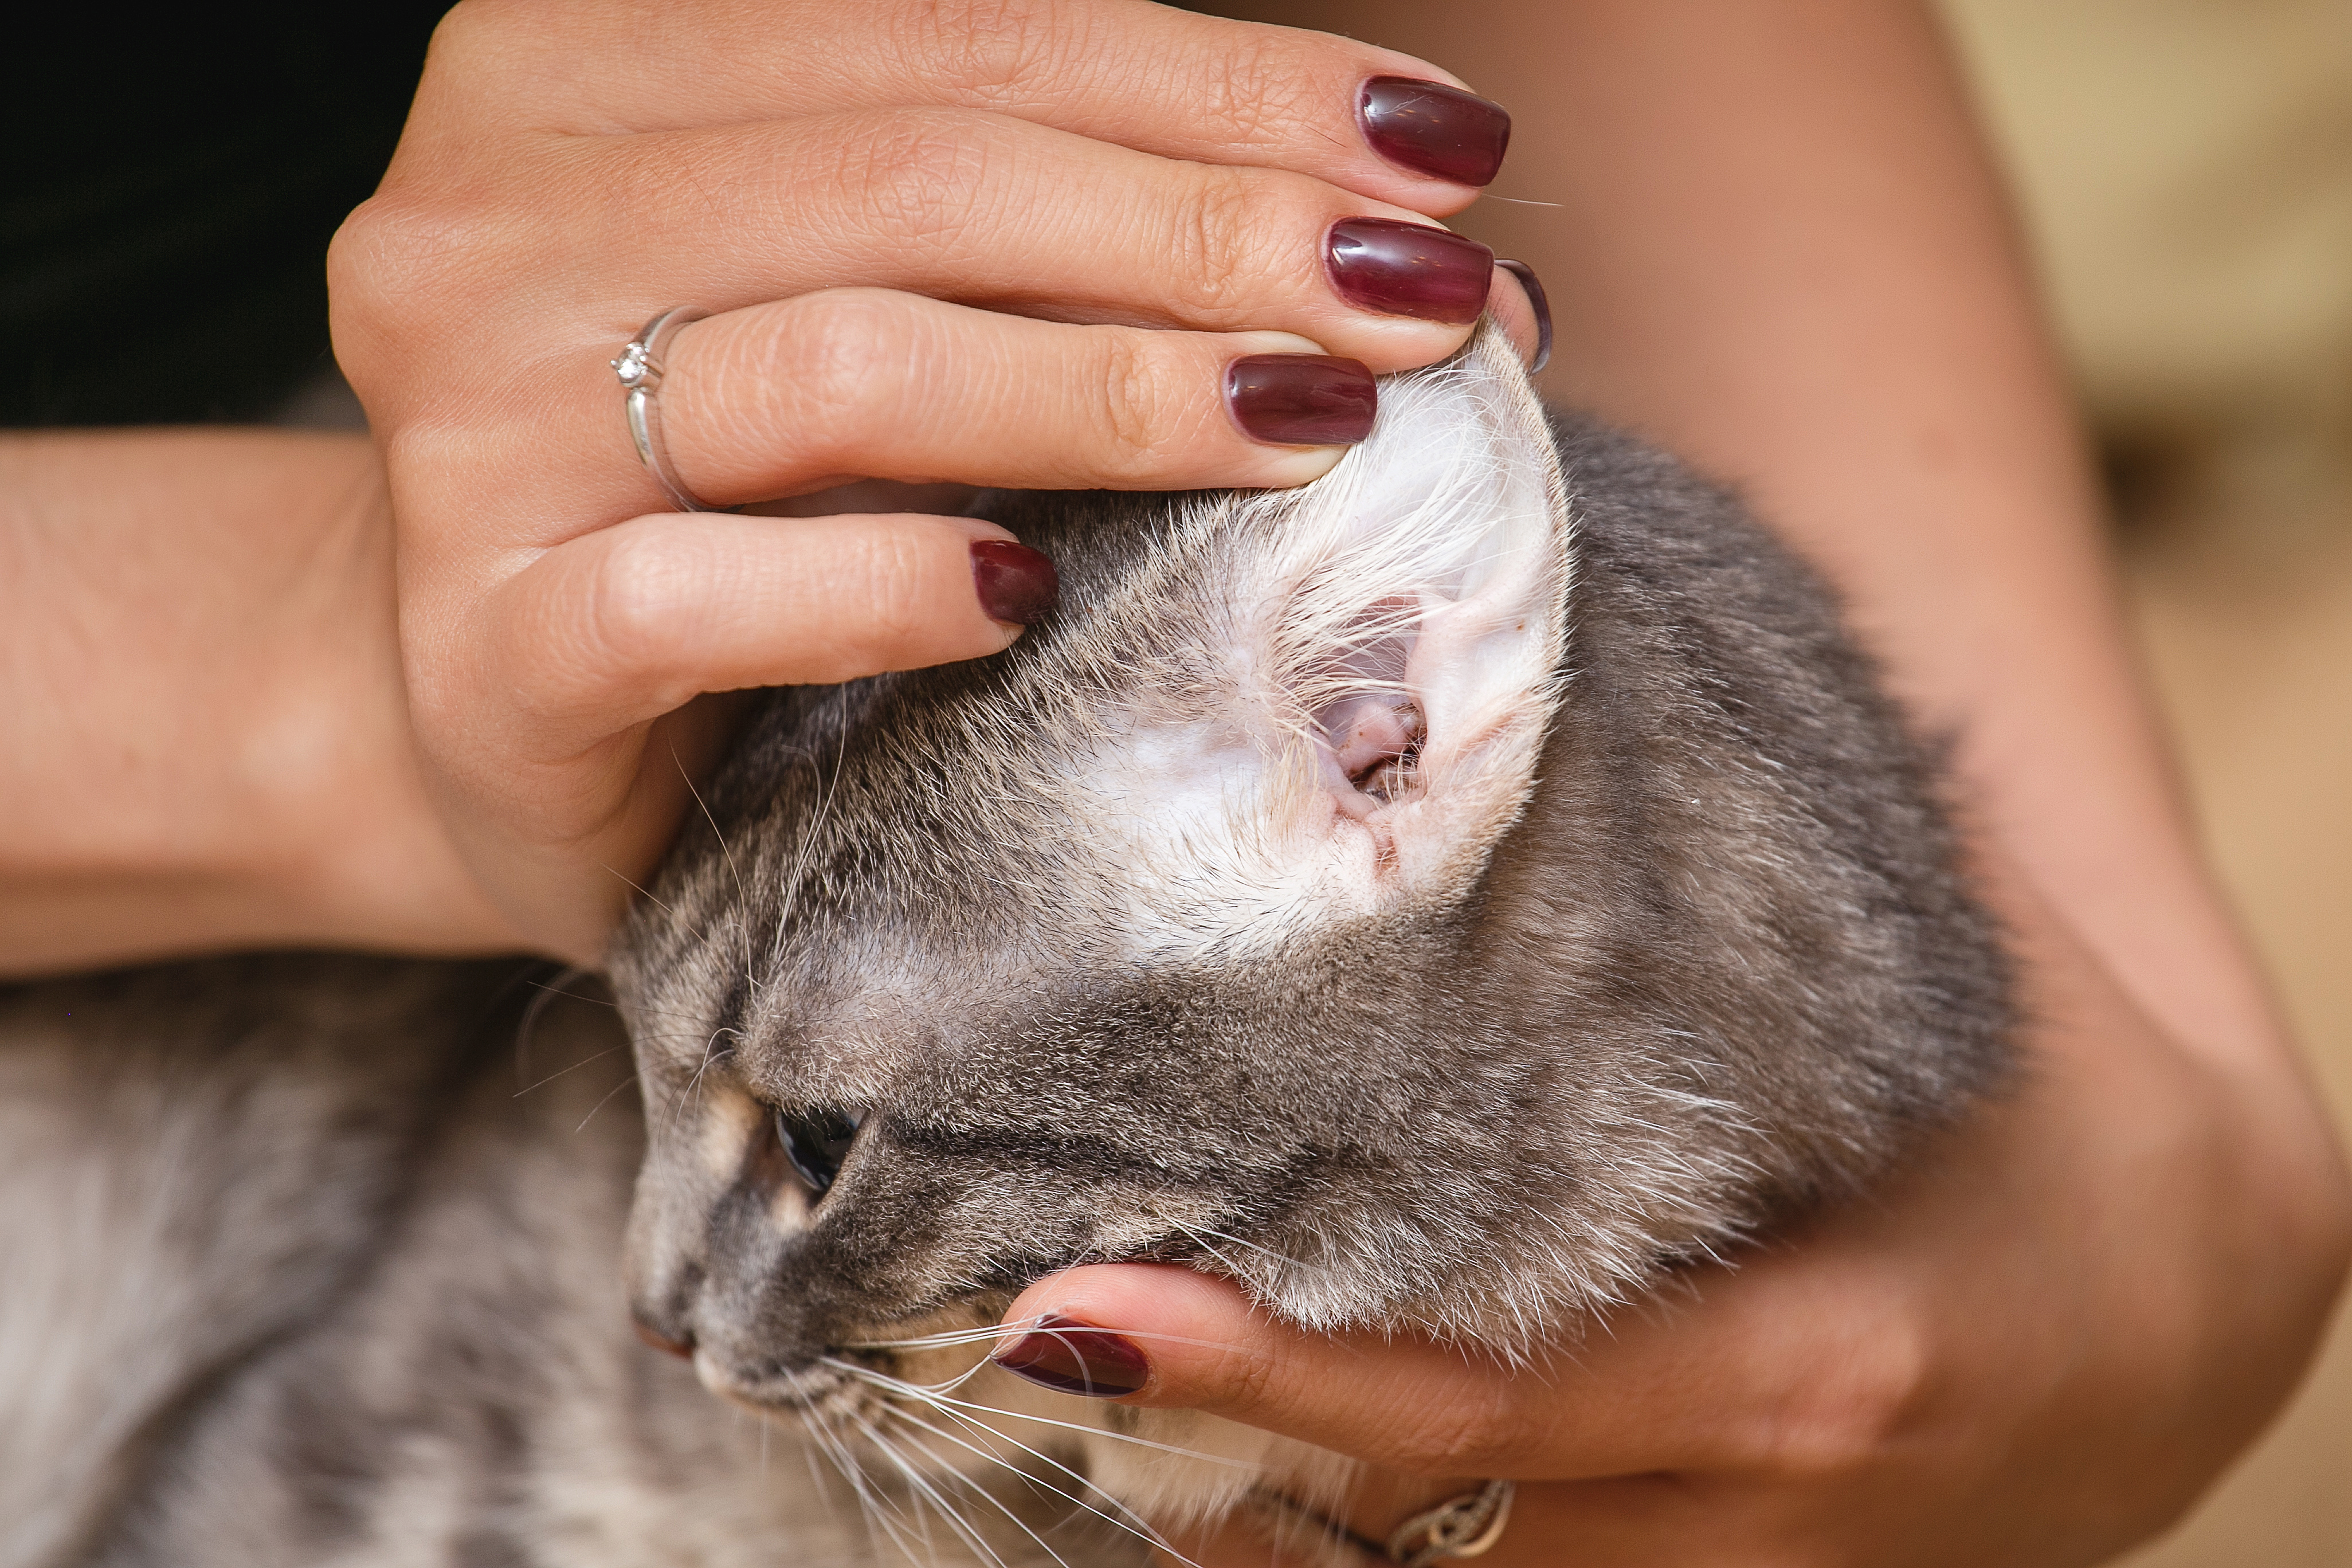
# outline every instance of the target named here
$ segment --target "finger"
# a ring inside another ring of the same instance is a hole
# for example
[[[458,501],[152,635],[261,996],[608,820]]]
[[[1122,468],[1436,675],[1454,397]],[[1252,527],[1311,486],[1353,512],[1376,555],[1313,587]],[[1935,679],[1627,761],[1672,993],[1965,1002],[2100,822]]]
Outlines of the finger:
[[[1457,348],[1487,297],[1491,252],[1402,206],[1376,202],[1296,173],[1173,162],[993,114],[927,110],[861,112],[713,132],[578,142],[530,178],[557,184],[553,233],[541,222],[502,237],[521,271],[551,248],[596,258],[600,279],[646,313],[685,300],[714,312],[833,285],[878,286],[1049,319],[1217,331],[1276,330],[1298,333],[1383,373],[1430,362]],[[626,201],[628,222],[613,222],[614,200]]]
[[[484,605],[486,668],[476,683],[510,696],[492,720],[502,731],[500,750],[557,763],[704,693],[756,686],[835,682],[997,652],[1051,600],[1051,568],[1000,529],[976,520],[906,514],[791,520],[664,514],[637,518],[553,548],[503,585]]]
[[[1541,373],[1549,363],[1554,331],[1547,295],[1531,267],[1515,260],[1498,260],[1487,310],[1506,332],[1531,373]]]
[[[1916,1383],[1909,1332],[1879,1332],[1910,1319],[1874,1320],[1833,1272],[1778,1270],[1785,1289],[1757,1290],[1751,1274],[1711,1276],[1697,1300],[1626,1312],[1575,1350],[1541,1353],[1518,1369],[1480,1353],[1403,1336],[1308,1334],[1265,1316],[1229,1283],[1168,1266],[1087,1267],[1039,1282],[1013,1305],[1009,1323],[1047,1314],[1118,1333],[1150,1363],[1149,1383],[1129,1404],[1202,1409],[1412,1475],[1579,1479],[1652,1472],[1799,1468],[1862,1451]]]
[[[694,323],[675,339],[660,395],[669,456],[694,493],[721,504],[791,494],[846,474],[909,481],[947,474],[971,483],[1011,488],[1180,489],[1214,485],[1294,487],[1324,473],[1371,427],[1376,393],[1363,366],[1322,357],[1315,343],[1276,333],[1200,334],[1045,323],[873,289],[823,291]]]
[[[1361,194],[1437,215],[1458,209],[1492,176],[1509,138],[1508,114],[1463,91],[1458,79],[1421,59],[1334,36],[1216,18],[1127,0],[971,7],[803,3],[758,8],[668,6],[658,28],[631,6],[574,12],[561,29],[539,25],[527,11],[464,6],[441,26],[421,101],[439,120],[443,96],[484,79],[514,83],[516,99],[570,132],[652,131],[723,125],[853,110],[932,106],[986,110],[1175,159],[1291,168]],[[515,112],[510,101],[481,106],[483,112]]]

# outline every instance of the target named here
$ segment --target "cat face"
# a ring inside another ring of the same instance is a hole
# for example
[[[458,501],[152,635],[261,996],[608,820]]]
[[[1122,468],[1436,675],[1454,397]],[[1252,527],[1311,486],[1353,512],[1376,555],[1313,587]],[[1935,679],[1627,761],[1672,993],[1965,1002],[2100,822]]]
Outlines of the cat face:
[[[1302,1324],[1444,1320],[1437,1302],[1526,1212],[1528,1194],[1462,1174],[1507,1169],[1544,1086],[1507,974],[1466,985],[1481,877],[1525,805],[1559,694],[1571,550],[1565,495],[1545,422],[1509,350],[1490,332],[1456,361],[1387,385],[1380,429],[1329,476],[1297,493],[1183,498],[1015,498],[1003,521],[1057,561],[1064,607],[1002,656],[971,665],[775,696],[712,794],[708,831],[678,850],[620,947],[614,974],[636,1038],[651,1137],[630,1242],[635,1310],[658,1334],[695,1345],[705,1381],[745,1403],[782,1408],[839,1390],[844,1360],[919,1325],[988,1321],[1027,1282],[1076,1262],[1178,1258],[1232,1274]]]

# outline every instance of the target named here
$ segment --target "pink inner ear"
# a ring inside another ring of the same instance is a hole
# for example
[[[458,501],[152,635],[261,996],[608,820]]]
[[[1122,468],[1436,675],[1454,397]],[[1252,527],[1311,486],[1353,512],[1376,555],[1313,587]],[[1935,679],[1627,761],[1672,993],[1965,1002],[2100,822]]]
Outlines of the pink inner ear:
[[[1405,682],[1411,656],[1418,637],[1418,605],[1410,600],[1390,600],[1370,607],[1359,620],[1360,629],[1381,628],[1335,662],[1330,672],[1337,684],[1362,681],[1361,689],[1344,692],[1315,713],[1324,740],[1323,775],[1343,814],[1360,820],[1411,789],[1426,726],[1421,705]]]

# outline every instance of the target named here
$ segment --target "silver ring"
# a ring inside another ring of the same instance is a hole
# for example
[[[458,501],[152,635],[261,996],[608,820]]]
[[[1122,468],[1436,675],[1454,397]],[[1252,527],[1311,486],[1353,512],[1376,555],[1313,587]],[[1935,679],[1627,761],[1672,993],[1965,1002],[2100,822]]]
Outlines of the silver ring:
[[[665,375],[664,354],[677,328],[707,317],[710,312],[681,305],[655,316],[611,363],[623,388],[630,432],[642,463],[668,500],[682,512],[713,512],[736,510],[716,508],[699,500],[679,481],[668,461],[662,434],[656,395]]]
[[[1499,1541],[1508,1522],[1516,1489],[1513,1481],[1489,1480],[1477,1491],[1454,1497],[1402,1523],[1384,1544],[1388,1560],[1405,1568],[1433,1568],[1434,1564],[1481,1556]]]

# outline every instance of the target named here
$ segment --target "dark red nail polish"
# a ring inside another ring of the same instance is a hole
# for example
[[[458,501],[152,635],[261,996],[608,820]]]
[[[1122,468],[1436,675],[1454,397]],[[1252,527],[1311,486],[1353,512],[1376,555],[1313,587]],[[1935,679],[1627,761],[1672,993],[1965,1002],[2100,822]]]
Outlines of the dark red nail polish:
[[[633,1329],[640,1341],[651,1348],[684,1359],[690,1359],[695,1352],[691,1336],[674,1340],[633,1316],[631,1320]]]
[[[1237,426],[1252,439],[1271,444],[1317,446],[1357,443],[1370,434],[1377,410],[1377,389],[1371,372],[1359,361],[1328,356],[1277,354],[1244,356],[1229,363],[1225,384],[1226,405]]]
[[[1003,1369],[1055,1391],[1099,1398],[1113,1398],[1137,1393],[1149,1384],[1149,1362],[1135,1345],[1113,1332],[1051,1313],[1020,1339],[995,1352],[993,1358]]]
[[[1503,161],[1510,137],[1511,117],[1501,106],[1455,88],[1424,80],[1381,75],[1366,80],[1360,93],[1359,121],[1367,142],[1383,158],[1412,172],[1459,184],[1484,186],[1494,178]]]
[[[1453,324],[1475,321],[1484,308],[1491,279],[1494,255],[1486,247],[1440,228],[1376,218],[1350,218],[1333,224],[1328,237],[1328,268],[1336,290],[1351,303],[1364,310]]]
[[[984,614],[999,622],[1025,626],[1034,626],[1054,608],[1058,597],[1058,576],[1051,561],[1041,552],[1012,541],[984,539],[973,541],[971,548],[976,595]]]
[[[1526,263],[1511,259],[1498,259],[1495,264],[1513,275],[1520,283],[1525,290],[1535,313],[1538,330],[1537,351],[1529,368],[1531,373],[1539,372],[1545,368],[1551,355],[1553,338],[1552,321],[1545,290],[1534,270]]]

